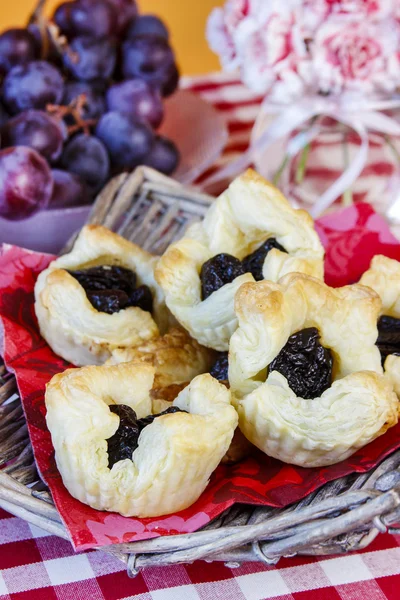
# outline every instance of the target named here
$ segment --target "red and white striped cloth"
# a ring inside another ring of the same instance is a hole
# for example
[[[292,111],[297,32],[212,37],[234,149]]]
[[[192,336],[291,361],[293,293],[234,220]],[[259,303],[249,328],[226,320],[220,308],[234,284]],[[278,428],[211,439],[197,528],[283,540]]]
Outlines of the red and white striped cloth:
[[[400,596],[400,538],[387,534],[381,535],[365,550],[354,554],[336,557],[282,559],[276,567],[255,563],[249,563],[233,570],[219,563],[196,562],[190,565],[146,569],[134,579],[128,579],[123,563],[109,555],[96,551],[75,555],[70,544],[0,510],[0,600],[263,600],[271,598],[278,600],[398,600]],[[261,98],[245,89],[238,80],[226,75],[217,74],[199,78],[184,78],[183,86],[196,91],[213,104],[226,116],[230,137],[226,150],[213,169],[215,171],[246,149]]]
[[[248,147],[252,130],[263,98],[245,87],[237,77],[234,77],[230,74],[216,73],[200,77],[183,77],[181,83],[182,87],[197,93],[210,103],[224,116],[229,134],[228,142],[221,156],[211,168],[199,178],[198,183],[212,175],[227,164],[240,156]]]

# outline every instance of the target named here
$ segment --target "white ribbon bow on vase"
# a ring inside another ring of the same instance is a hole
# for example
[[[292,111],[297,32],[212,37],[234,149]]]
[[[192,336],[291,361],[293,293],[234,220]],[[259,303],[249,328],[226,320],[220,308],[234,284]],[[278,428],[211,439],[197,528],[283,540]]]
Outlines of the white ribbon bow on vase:
[[[314,118],[314,123],[307,129],[295,135],[287,142],[285,157],[290,158],[295,156],[312,140],[321,132],[321,121],[323,117],[330,117],[349,127],[359,135],[361,143],[356,155],[337,180],[318,198],[309,211],[314,218],[318,217],[356,181],[366,165],[369,145],[368,135],[370,131],[388,135],[400,135],[400,123],[393,118],[385,115],[382,111],[400,108],[400,98],[367,100],[357,95],[344,94],[338,97],[308,96],[289,106],[274,104],[265,99],[261,106],[261,116],[274,114],[278,115],[257,138],[253,139],[248,149],[242,156],[202,182],[202,187],[207,187],[225,179],[233,178],[247,168],[253,161],[255,156],[264,151],[275,142],[289,138],[299,128]],[[400,199],[396,205],[400,220]]]

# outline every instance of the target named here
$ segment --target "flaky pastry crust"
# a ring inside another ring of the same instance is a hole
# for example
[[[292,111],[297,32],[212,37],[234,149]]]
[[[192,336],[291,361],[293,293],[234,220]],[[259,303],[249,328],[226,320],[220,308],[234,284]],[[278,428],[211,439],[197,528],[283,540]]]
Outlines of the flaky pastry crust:
[[[286,378],[275,370],[268,377],[266,383],[247,395],[238,405],[239,422],[241,430],[252,443],[268,455],[288,463],[294,464],[304,467],[319,467],[334,464],[347,458],[356,451],[384,433],[398,422],[398,400],[390,383],[383,376],[371,371],[359,371],[334,382],[319,398],[313,400],[298,398],[289,387]]]
[[[126,516],[152,517],[180,511],[195,502],[207,485],[210,476],[228,449],[238,420],[236,411],[230,403],[230,391],[207,374],[198,376],[176,398],[174,405],[189,413],[174,413],[157,418],[140,433],[138,448],[133,452],[132,459],[119,460],[110,470],[108,466],[107,440],[115,433],[119,425],[119,417],[108,409],[109,404],[125,404],[134,409],[139,419],[152,413],[150,393],[154,377],[154,367],[143,363],[124,363],[113,366],[93,366],[68,370],[52,378],[46,389],[47,424],[52,436],[57,465],[66,487],[74,497],[98,510],[114,511]]]
[[[220,253],[230,253],[241,260],[260,246],[269,237],[274,237],[286,249],[287,253],[274,248],[267,255],[263,268],[264,279],[276,281],[282,276],[291,272],[305,273],[322,279],[324,251],[314,227],[313,220],[305,211],[293,209],[280,191],[250,169],[233,182],[229,187],[210,207],[202,223],[198,223],[189,228],[184,238],[169,247],[156,267],[156,278],[165,292],[167,305],[178,321],[203,345],[222,351],[228,349],[229,339],[237,325],[234,309],[234,296],[243,283],[255,281],[251,273],[245,274],[219,289],[202,302],[200,275],[201,267],[207,260]]]
[[[377,255],[372,258],[370,268],[362,276],[360,280],[362,284],[370,287],[379,295],[382,301],[381,315],[385,315],[400,319],[400,262],[381,255]],[[391,355],[386,358],[384,366],[385,373],[392,383],[399,398],[400,398],[400,356]]]
[[[388,378],[392,384],[395,391],[398,397],[400,398],[400,356],[393,355],[389,355],[386,359],[384,365],[385,374]]]
[[[381,314],[383,314],[397,318],[400,318],[400,262],[381,255],[375,255],[372,260],[370,267],[362,276],[360,280],[360,284],[367,286],[374,290],[381,297],[382,305]]]
[[[168,312],[165,306],[163,294],[154,279],[154,269],[157,259],[134,244],[101,226],[90,225],[83,228],[78,237],[71,252],[52,261],[47,269],[40,274],[35,287],[35,309],[42,335],[57,354],[75,365],[101,364],[109,358],[114,350],[134,347],[159,336],[160,332],[166,330],[168,323]],[[110,315],[96,310],[89,301],[84,290],[78,282],[67,270],[87,268],[106,264],[123,266],[133,270],[137,275],[139,283],[149,286],[153,296],[153,315],[137,307],[130,307]]]
[[[124,362],[142,362],[153,365],[155,369],[155,388],[166,388],[175,384],[180,384],[191,381],[195,376],[209,371],[214,359],[214,353],[191,338],[187,332],[180,328],[174,327],[163,336],[150,341],[135,348],[117,349],[113,351],[111,357],[106,364],[118,364]]]
[[[289,274],[276,283],[265,281],[243,285],[237,294],[235,305],[239,326],[231,339],[229,353],[229,379],[239,416],[239,426],[247,438],[256,446],[269,455],[287,462],[307,467],[328,465],[341,461],[397,423],[399,403],[391,385],[383,376],[379,351],[375,344],[377,336],[377,318],[381,309],[381,303],[377,294],[367,287],[356,285],[335,289],[330,288],[321,281],[301,274]],[[276,371],[268,373],[268,366],[276,357],[292,334],[308,327],[318,328],[323,346],[331,350],[334,358],[333,385],[318,398],[306,399],[296,397],[284,376]]]

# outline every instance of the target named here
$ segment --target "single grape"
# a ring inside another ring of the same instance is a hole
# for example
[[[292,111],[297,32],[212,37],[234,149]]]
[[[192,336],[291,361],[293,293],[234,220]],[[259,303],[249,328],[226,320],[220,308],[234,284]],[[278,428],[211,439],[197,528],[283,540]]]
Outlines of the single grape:
[[[155,129],[159,127],[163,118],[163,106],[161,97],[158,91],[142,80],[138,79],[131,79],[110,87],[107,93],[107,106],[109,111],[116,111],[125,114],[134,120],[141,119],[146,121]]]
[[[116,50],[115,45],[112,40],[106,39],[97,40],[89,37],[77,37],[71,43],[69,50],[64,55],[64,64],[67,69],[76,79],[85,81],[109,79],[113,73],[116,62]]]
[[[67,136],[66,128],[63,123],[58,121],[45,112],[31,109],[27,111],[22,112],[7,122],[3,127],[1,137],[2,147],[19,146],[26,146],[34,149],[50,162],[56,161],[61,155],[64,141]]]
[[[141,35],[155,35],[163,38],[168,41],[169,39],[169,30],[163,21],[158,17],[151,14],[139,16],[136,20],[131,23],[126,33],[126,39],[132,39]]]
[[[149,154],[154,140],[154,134],[152,130],[146,123],[138,121],[133,121],[125,115],[114,111],[106,113],[100,120],[96,128],[96,134],[105,144],[109,152],[113,165],[118,168],[125,169],[131,169],[141,164],[145,156]]]
[[[70,8],[70,15],[69,19],[71,24],[72,34],[75,37],[86,36],[99,39],[104,37],[115,36],[118,32],[118,17],[116,8],[112,3],[107,0],[75,0]]]
[[[153,168],[165,174],[169,175],[174,172],[179,162],[180,156],[179,152],[175,144],[170,140],[161,136],[157,136],[154,141],[153,145],[149,154],[144,160],[144,164]]]
[[[169,80],[171,69],[174,65],[174,54],[168,43],[165,39],[155,36],[143,35],[127,41],[123,44],[123,74],[126,79],[142,79],[162,89]]]
[[[47,207],[52,194],[53,186],[53,181],[50,169],[44,158],[30,148],[20,146],[5,149],[0,151],[0,217],[12,220],[19,220],[24,219]]]
[[[80,134],[71,139],[65,147],[61,159],[61,164],[64,169],[77,175],[87,184],[89,191],[95,193],[102,187],[109,175],[110,166],[108,153],[105,147],[101,141],[95,137],[90,135]]]
[[[59,169],[53,169],[52,174],[54,182],[53,192],[49,204],[49,208],[67,208],[89,204],[92,199],[90,194],[86,185],[78,175]]]
[[[85,94],[86,99],[85,106],[82,112],[82,118],[85,120],[95,119],[95,120],[99,119],[106,110],[106,104],[103,96],[96,88],[93,84],[86,82],[69,82],[65,84],[63,103],[67,105],[76,99],[80,95]]]
[[[109,0],[111,4],[112,4],[116,7],[118,16],[118,30],[119,34],[124,34],[127,28],[136,18],[138,13],[138,9],[135,0]]]
[[[37,59],[39,55],[39,47],[33,35],[27,29],[17,28],[5,30],[0,36],[0,72],[4,74],[9,72],[15,65],[24,65]]]
[[[48,104],[59,104],[63,98],[64,85],[62,77],[59,71],[55,67],[44,61],[34,61],[29,64],[15,67],[9,72],[5,79],[3,89],[3,98],[7,109],[13,114],[33,108],[36,109],[45,109]]]
[[[74,32],[71,17],[71,10],[76,2],[64,2],[58,6],[53,15],[52,20],[55,22],[59,29],[61,34],[65,35],[68,38],[72,37]]]

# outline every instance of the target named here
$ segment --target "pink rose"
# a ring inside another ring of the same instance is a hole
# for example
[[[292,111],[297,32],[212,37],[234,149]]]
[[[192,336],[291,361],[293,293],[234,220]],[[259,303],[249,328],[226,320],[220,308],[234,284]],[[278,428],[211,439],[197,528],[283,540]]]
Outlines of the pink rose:
[[[314,72],[320,90],[332,93],[339,93],[345,90],[353,90],[365,92],[393,91],[400,81],[399,61],[396,54],[399,42],[399,32],[392,22],[384,21],[377,23],[364,19],[350,19],[331,16],[326,21],[317,31],[312,49]]]
[[[256,92],[266,93],[274,83],[284,79],[288,82],[287,89],[287,96],[297,95],[304,86],[299,73],[303,62],[308,61],[307,49],[303,34],[293,12],[287,11],[283,13],[275,12],[267,16],[263,24],[254,19],[249,19],[243,23],[237,34],[237,52],[241,69],[242,78],[245,84]]]

